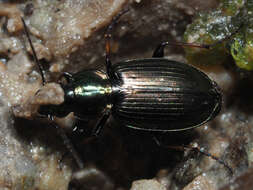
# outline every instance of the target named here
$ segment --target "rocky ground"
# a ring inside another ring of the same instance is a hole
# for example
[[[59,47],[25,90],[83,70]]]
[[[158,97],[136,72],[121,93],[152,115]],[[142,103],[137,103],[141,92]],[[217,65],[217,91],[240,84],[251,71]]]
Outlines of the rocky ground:
[[[46,119],[40,119],[36,113],[39,106],[48,103],[57,104],[63,101],[63,93],[59,86],[55,83],[62,72],[66,71],[74,73],[83,69],[89,68],[104,69],[105,42],[103,37],[106,27],[111,21],[112,17],[125,7],[129,7],[129,12],[122,16],[117,26],[113,29],[112,52],[112,62],[138,58],[150,58],[154,49],[162,41],[183,41],[183,36],[187,26],[195,20],[199,12],[207,13],[214,10],[221,5],[215,0],[202,1],[196,0],[189,1],[183,0],[91,0],[63,1],[53,0],[15,1],[1,0],[0,5],[0,147],[0,189],[67,189],[72,175],[78,168],[52,124]],[[167,189],[174,190],[180,189],[189,190],[199,189],[214,190],[242,189],[249,190],[252,186],[252,158],[253,132],[252,128],[253,118],[251,114],[252,100],[252,76],[250,71],[239,69],[228,54],[228,58],[213,60],[214,64],[202,64],[197,66],[219,84],[222,90],[224,99],[222,111],[214,120],[194,130],[161,134],[156,134],[164,144],[173,145],[192,144],[197,143],[199,147],[225,161],[234,170],[232,175],[226,167],[214,160],[199,153],[192,151],[181,152],[165,148],[158,147],[152,139],[153,134],[138,131],[124,127],[111,118],[99,139],[88,144],[85,140],[95,121],[91,121],[85,124],[81,121],[73,121],[71,115],[64,120],[56,121],[65,129],[82,158],[85,168],[82,174],[84,178],[76,189],[89,189],[121,190],[125,189],[138,190],[144,189],[161,190]],[[21,21],[22,15],[30,31],[32,40],[37,56],[45,69],[46,81],[51,82],[43,87],[39,71],[32,57],[32,52]],[[187,62],[183,48],[179,47],[167,47],[166,52],[166,58],[182,62]],[[84,132],[71,132],[75,122]],[[243,9],[247,1],[241,1],[238,7]],[[223,4],[230,5],[238,1],[224,1]],[[200,30],[198,37],[206,31]]]

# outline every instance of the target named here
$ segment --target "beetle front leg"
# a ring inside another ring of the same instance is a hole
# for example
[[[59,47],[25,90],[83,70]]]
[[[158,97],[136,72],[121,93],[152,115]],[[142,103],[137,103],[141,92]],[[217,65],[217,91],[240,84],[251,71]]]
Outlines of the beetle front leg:
[[[109,26],[105,35],[105,41],[106,57],[105,55],[106,61],[105,59],[106,67],[106,71],[108,78],[112,81],[117,81],[118,79],[115,73],[112,68],[112,64],[110,58],[111,53],[110,48],[110,43],[111,37],[110,30],[112,26],[111,27]]]
[[[116,77],[114,76],[116,76],[112,69],[112,64],[110,58],[110,42],[111,34],[105,34],[106,44],[106,62],[105,60],[106,64],[106,72],[109,78],[109,79],[114,80],[115,80]]]
[[[113,18],[111,23],[108,27],[104,36],[105,40],[106,59],[106,72],[110,80],[118,80],[118,78],[115,73],[112,69],[112,64],[110,58],[110,54],[111,54],[110,50],[110,46],[111,34],[113,28],[115,24],[117,24],[118,21],[120,17],[124,14],[129,11],[128,7],[120,12],[114,17]]]
[[[54,121],[54,118],[50,115],[49,114],[49,118],[52,122],[52,125],[54,125],[56,129],[58,134],[60,135],[63,140],[63,142],[66,147],[71,154],[75,160],[77,164],[80,169],[83,169],[84,167],[83,160],[82,162],[81,158],[76,150],[74,146],[67,135],[66,134],[66,133],[63,128],[59,127]]]
[[[69,190],[77,189],[81,189],[86,182],[87,184],[86,180],[89,180],[90,183],[90,176],[98,177],[99,178],[102,176],[104,180],[108,181],[109,178],[99,170],[95,168],[93,168],[91,169],[91,173],[89,172],[89,168],[86,168],[80,167],[80,169],[73,173],[72,178],[69,184],[68,189]],[[90,143],[90,141],[96,140],[99,135],[100,135],[102,130],[106,123],[111,113],[111,109],[107,108],[95,127],[92,132],[91,136],[85,139],[84,143]],[[97,186],[97,183],[93,183],[95,184],[91,184],[91,186]]]
[[[95,127],[93,129],[90,136],[86,138],[85,139],[83,142],[85,144],[89,143],[94,140],[95,140],[100,136],[101,132],[107,121],[111,113],[111,110],[107,108],[100,119],[97,123]]]
[[[107,121],[111,113],[111,110],[110,109],[106,109],[106,110],[101,118],[95,127],[92,132],[92,136],[94,137],[98,137],[101,133],[101,132]]]

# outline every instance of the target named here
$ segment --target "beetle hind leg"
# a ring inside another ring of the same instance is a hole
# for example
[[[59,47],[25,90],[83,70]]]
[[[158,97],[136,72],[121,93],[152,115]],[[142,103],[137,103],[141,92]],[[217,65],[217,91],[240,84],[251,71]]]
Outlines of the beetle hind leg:
[[[155,50],[152,57],[158,57],[156,58],[163,57],[164,57],[164,48],[167,46],[173,46],[192,47],[199,48],[210,49],[214,47],[219,44],[223,43],[223,42],[228,40],[232,38],[231,37],[238,33],[244,25],[245,24],[241,24],[237,29],[228,36],[227,35],[224,39],[218,40],[218,41],[211,44],[192,43],[178,42],[172,42],[166,41],[159,44]]]
[[[156,58],[160,57],[164,57],[164,49],[166,45],[166,42],[162,42],[162,43],[158,45],[154,52],[152,57],[158,57]]]
[[[171,46],[186,46],[199,48],[203,48],[208,49],[212,46],[214,45],[212,44],[213,45],[201,44],[188,43],[180,42],[173,42],[165,41],[167,42],[163,42],[158,45],[154,52],[152,57],[158,57],[156,58],[163,57],[164,57],[164,49],[165,47],[170,45]]]
[[[226,168],[227,168],[230,174],[233,175],[233,171],[231,167],[223,160],[221,160],[221,159],[206,151],[202,150],[199,146],[191,145],[186,145],[188,146],[184,145],[174,146],[175,145],[169,146],[171,145],[165,145],[160,142],[157,138],[158,137],[153,136],[153,139],[158,146],[161,147],[168,149],[171,149],[181,151],[189,150],[193,151],[198,152],[216,161],[220,164],[224,166]]]

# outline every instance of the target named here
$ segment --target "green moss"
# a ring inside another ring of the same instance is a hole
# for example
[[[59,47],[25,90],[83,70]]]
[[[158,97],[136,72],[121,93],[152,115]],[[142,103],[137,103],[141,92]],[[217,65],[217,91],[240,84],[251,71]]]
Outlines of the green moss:
[[[211,12],[199,14],[194,20],[192,24],[188,26],[184,36],[185,41],[189,43],[210,44],[215,44],[211,48],[211,50],[202,49],[198,48],[186,48],[186,57],[190,64],[214,64],[226,62],[232,56],[237,66],[241,68],[249,70],[253,70],[253,4],[253,0],[221,0],[221,2],[217,9]],[[219,41],[223,43],[216,44],[215,43]],[[231,35],[237,31],[238,31],[235,35]]]
[[[221,9],[224,14],[225,15],[229,16],[233,16],[236,15],[245,4],[245,0],[222,0],[220,5],[219,8],[220,9]]]
[[[245,36],[241,34],[242,35],[237,35],[237,36],[231,46],[231,50],[230,50],[234,60],[235,60],[236,65],[241,68],[248,70],[253,70],[253,47],[252,36],[249,38],[245,38]]]
[[[231,25],[231,16],[224,16],[222,10],[218,10],[207,14],[200,14],[194,21],[187,29],[184,36],[186,42],[190,43],[205,44],[214,44],[218,41],[220,41],[228,36],[230,36],[232,32],[236,31],[238,29],[238,25]],[[229,55],[224,47],[224,44],[218,44],[213,46],[210,50],[197,48],[186,48],[186,57],[188,61],[192,64],[215,64],[223,62],[227,60]]]

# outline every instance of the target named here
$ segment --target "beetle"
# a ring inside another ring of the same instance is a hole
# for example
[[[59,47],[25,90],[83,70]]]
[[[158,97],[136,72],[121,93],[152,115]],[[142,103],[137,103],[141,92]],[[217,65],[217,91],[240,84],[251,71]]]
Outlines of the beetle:
[[[91,134],[94,136],[98,136],[111,115],[115,120],[124,124],[124,126],[138,130],[147,131],[155,131],[166,132],[187,130],[193,128],[198,127],[211,120],[217,116],[221,109],[222,103],[222,93],[216,82],[212,80],[203,72],[193,66],[183,63],[170,60],[164,58],[164,48],[168,45],[186,45],[208,49],[215,44],[209,45],[162,42],[155,50],[152,58],[122,61],[112,65],[110,57],[110,48],[111,30],[121,16],[129,10],[124,10],[114,17],[105,34],[106,46],[105,64],[106,70],[102,71],[93,69],[86,70],[73,74],[65,72],[61,75],[66,79],[66,83],[60,85],[64,92],[64,102],[59,105],[41,105],[38,111],[41,115],[49,115],[52,120],[53,116],[60,117],[65,117],[72,111],[78,118],[99,119]],[[39,68],[44,86],[45,78],[42,65],[38,61],[34,48],[30,39],[28,29],[22,17],[24,28],[30,44],[35,61]],[[84,168],[82,164],[70,142],[66,139],[65,142],[74,156],[80,168]],[[200,152],[211,157],[230,169],[228,165],[214,156],[202,151],[198,150]],[[68,138],[62,132],[64,139]],[[101,118],[96,118],[101,114]]]
[[[64,76],[68,78],[68,83],[62,86],[65,95],[63,104],[59,105],[41,106],[39,112],[42,114],[53,114],[58,117],[65,117],[71,112],[81,118],[86,117],[91,118],[102,113],[103,114],[93,133],[97,136],[105,124],[110,115],[128,127],[148,131],[175,131],[184,130],[200,126],[212,119],[218,114],[221,108],[222,96],[220,91],[216,83],[208,78],[206,74],[191,66],[183,63],[173,61],[158,57],[148,59],[139,59],[120,62],[112,66],[107,61],[107,73],[96,70],[87,70],[71,75],[65,73]]]
[[[92,69],[86,70],[73,74],[65,72],[60,76],[66,78],[67,84],[60,84],[64,92],[64,102],[59,105],[48,105],[40,107],[39,113],[43,115],[51,115],[59,117],[66,117],[71,111],[76,116],[82,118],[96,118],[97,115],[102,115],[94,129],[94,135],[98,135],[105,124],[110,115],[122,123],[127,127],[149,131],[177,131],[190,129],[202,125],[215,117],[220,112],[222,101],[222,94],[217,84],[204,73],[191,65],[170,60],[163,58],[165,46],[169,43],[163,42],[155,50],[152,58],[144,59],[139,59],[123,61],[112,65],[110,58],[110,40],[111,36],[110,31],[120,16],[127,11],[123,11],[114,18],[105,35],[106,43],[106,59],[105,64],[106,68],[105,72]],[[41,70],[42,78],[45,79]]]

